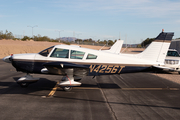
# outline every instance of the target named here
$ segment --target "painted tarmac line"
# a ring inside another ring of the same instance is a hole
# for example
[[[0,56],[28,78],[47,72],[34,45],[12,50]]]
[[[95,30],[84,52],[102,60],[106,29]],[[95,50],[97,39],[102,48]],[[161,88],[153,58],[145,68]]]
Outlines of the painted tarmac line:
[[[91,87],[73,87],[73,89],[89,90],[93,90],[104,89],[114,89],[127,90],[127,91],[130,90],[128,91],[135,90],[167,90],[176,91],[180,90],[180,88],[105,88]],[[59,82],[57,82],[57,84],[55,86],[47,96],[41,96],[44,98],[48,98],[53,96],[58,88],[61,88],[59,86]]]
[[[55,93],[59,85],[59,82],[57,82],[55,86],[47,96],[41,96],[44,98],[52,97]]]
[[[99,88],[85,87],[75,87],[72,89],[114,89],[127,90],[180,90],[180,88]]]
[[[92,87],[73,87],[73,89],[100,89],[102,88]]]
[[[106,88],[92,87],[73,87],[73,89],[83,89],[81,90],[85,89],[90,90],[103,89],[114,89],[127,90],[180,90],[180,88]]]
[[[180,90],[179,88],[119,88],[122,90]]]

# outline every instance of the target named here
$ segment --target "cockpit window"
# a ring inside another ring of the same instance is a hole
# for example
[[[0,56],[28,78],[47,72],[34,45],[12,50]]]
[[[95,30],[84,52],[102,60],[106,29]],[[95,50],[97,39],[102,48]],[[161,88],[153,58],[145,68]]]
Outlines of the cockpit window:
[[[55,49],[51,55],[50,57],[63,58],[69,58],[69,51],[70,50],[66,49],[55,48]]]
[[[167,54],[167,56],[170,56],[179,57],[179,55],[177,51],[168,51]]]
[[[74,50],[71,50],[71,54],[70,58],[73,59],[83,59],[85,52],[78,51]]]
[[[53,45],[52,47],[50,47],[38,53],[41,55],[47,57],[51,51],[54,47]]]
[[[92,54],[88,54],[86,59],[96,59],[97,57],[97,56]]]

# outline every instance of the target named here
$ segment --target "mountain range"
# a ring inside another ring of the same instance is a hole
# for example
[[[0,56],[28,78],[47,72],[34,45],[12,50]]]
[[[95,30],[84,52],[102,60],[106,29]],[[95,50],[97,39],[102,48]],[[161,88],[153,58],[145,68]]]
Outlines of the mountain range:
[[[72,37],[61,37],[60,40],[71,42],[72,41],[74,41],[78,38]]]

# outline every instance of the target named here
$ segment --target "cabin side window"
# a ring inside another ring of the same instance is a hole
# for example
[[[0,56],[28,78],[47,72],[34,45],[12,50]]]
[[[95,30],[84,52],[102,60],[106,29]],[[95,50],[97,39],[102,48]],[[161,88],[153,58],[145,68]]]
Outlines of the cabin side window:
[[[50,47],[38,53],[41,55],[47,57],[51,51],[54,47],[53,45],[52,47]]]
[[[66,49],[55,48],[55,49],[51,55],[50,57],[63,58],[69,58],[69,51],[70,50]]]
[[[88,54],[86,59],[96,59],[97,57],[97,56],[92,54]]]
[[[83,59],[85,52],[77,51],[75,50],[71,50],[70,58],[73,59]]]

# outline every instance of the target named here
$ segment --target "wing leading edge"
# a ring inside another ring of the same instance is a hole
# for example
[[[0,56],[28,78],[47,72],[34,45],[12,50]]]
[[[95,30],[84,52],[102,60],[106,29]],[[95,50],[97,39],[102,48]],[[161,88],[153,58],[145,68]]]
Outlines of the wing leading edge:
[[[76,76],[82,77],[87,75],[89,70],[89,67],[84,65],[74,64],[74,63],[58,62],[48,62],[50,63],[46,63],[42,65],[47,68],[47,72],[51,74],[64,75],[70,74],[68,72],[69,69],[71,69],[73,70],[73,75]]]

